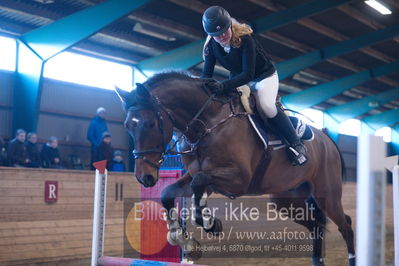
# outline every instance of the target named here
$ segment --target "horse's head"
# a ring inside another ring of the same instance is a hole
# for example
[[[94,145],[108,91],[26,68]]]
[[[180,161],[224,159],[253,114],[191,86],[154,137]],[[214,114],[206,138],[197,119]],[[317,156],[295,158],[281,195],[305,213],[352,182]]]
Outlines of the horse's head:
[[[167,143],[172,139],[173,127],[172,123],[159,103],[155,102],[153,97],[144,85],[140,84],[136,84],[137,88],[130,93],[116,88],[117,93],[121,99],[127,112],[124,124],[128,131],[134,142],[134,149],[133,154],[135,158],[135,174],[138,181],[146,187],[151,187],[155,185],[159,178],[159,168],[162,163]]]

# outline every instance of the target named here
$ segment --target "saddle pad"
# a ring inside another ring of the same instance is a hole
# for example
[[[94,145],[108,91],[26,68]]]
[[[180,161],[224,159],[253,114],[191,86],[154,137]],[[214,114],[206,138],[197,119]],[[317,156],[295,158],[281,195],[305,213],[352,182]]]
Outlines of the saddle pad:
[[[248,118],[252,126],[264,145],[265,149],[267,149],[268,145],[273,146],[275,150],[285,147],[285,141],[278,135],[274,136],[276,137],[272,141],[266,132],[264,124],[262,120],[259,115],[255,114],[253,115],[249,115]],[[289,116],[290,119],[298,136],[304,141],[312,141],[314,138],[314,134],[312,128],[301,120],[296,117]]]

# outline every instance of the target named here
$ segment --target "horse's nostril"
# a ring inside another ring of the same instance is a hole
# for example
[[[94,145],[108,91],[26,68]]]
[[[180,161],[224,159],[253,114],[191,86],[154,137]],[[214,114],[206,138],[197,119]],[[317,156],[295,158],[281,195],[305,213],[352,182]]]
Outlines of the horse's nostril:
[[[155,180],[153,176],[154,175],[145,175],[143,178],[143,185],[146,187],[151,187],[155,185]]]

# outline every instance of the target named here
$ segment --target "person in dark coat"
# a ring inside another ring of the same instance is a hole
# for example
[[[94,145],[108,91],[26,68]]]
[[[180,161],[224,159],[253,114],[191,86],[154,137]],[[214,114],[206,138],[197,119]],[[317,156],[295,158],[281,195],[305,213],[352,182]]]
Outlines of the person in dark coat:
[[[97,148],[95,154],[95,161],[97,161],[106,160],[107,162],[106,169],[110,171],[112,169],[113,155],[113,148],[111,144],[112,138],[111,140],[111,136],[109,132],[104,132],[103,135],[102,140],[100,144]]]
[[[105,118],[106,112],[105,108],[101,107],[100,106],[97,110],[96,115],[91,121],[89,127],[88,126],[87,137],[88,140],[91,144],[91,169],[94,170],[92,163],[96,161],[95,156],[96,150],[101,143],[102,142],[103,134],[104,132],[108,132],[108,129]]]
[[[44,168],[54,168],[58,169],[63,168],[61,165],[61,161],[58,148],[58,140],[56,137],[52,136],[53,137],[50,137],[47,143],[43,145],[40,155],[41,160],[43,169]]]
[[[41,165],[40,159],[40,155],[37,143],[37,134],[33,132],[29,132],[27,136],[27,140],[25,143],[27,154],[27,156],[30,162],[29,162],[27,166],[33,168],[39,168]]]
[[[111,171],[118,172],[124,172],[126,171],[125,164],[124,164],[121,151],[117,150],[114,152],[114,156],[113,158]]]
[[[22,129],[18,129],[16,133],[16,137],[12,140],[10,142],[8,146],[7,154],[10,166],[19,167],[26,167],[29,162],[30,162],[27,156],[26,148],[24,143],[26,136],[26,131]]]

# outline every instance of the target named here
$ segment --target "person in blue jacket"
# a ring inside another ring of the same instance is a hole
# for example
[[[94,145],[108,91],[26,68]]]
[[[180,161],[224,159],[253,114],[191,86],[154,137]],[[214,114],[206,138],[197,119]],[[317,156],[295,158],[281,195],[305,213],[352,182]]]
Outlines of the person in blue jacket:
[[[121,151],[117,150],[114,153],[114,157],[113,159],[111,171],[118,172],[125,172],[126,170],[126,168],[123,160]]]
[[[108,132],[108,129],[107,124],[105,119],[106,113],[106,109],[102,107],[99,107],[96,112],[96,116],[92,119],[89,125],[87,133],[87,138],[88,140],[91,144],[91,163],[90,165],[92,170],[94,170],[94,168],[92,164],[94,162],[96,150],[100,144],[101,144],[104,132]]]

